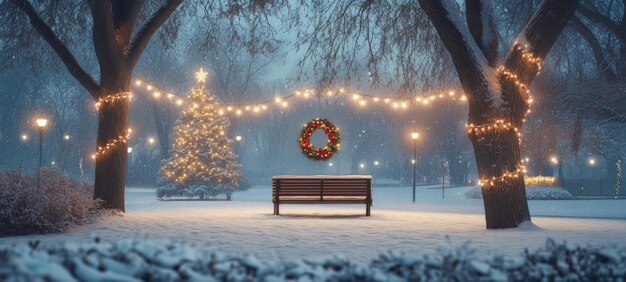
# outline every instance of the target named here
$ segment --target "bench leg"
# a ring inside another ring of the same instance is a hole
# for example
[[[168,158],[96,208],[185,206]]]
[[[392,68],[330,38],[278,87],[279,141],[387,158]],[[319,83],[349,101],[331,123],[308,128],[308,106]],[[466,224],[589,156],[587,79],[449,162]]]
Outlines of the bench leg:
[[[276,203],[276,210],[275,214],[278,215],[279,215],[279,203]]]
[[[370,210],[370,204],[366,204],[366,216],[370,216],[371,215]]]

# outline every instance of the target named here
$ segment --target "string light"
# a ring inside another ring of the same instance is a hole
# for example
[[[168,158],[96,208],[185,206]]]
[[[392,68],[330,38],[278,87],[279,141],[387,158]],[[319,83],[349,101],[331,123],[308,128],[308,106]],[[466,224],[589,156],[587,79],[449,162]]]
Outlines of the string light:
[[[471,124],[467,125],[468,134],[474,134],[478,135],[487,133],[491,133],[495,131],[508,130],[514,131],[518,138],[518,142],[521,142],[521,134],[520,129],[515,126],[511,122],[501,119],[489,124],[475,125]],[[523,159],[513,172],[506,172],[499,176],[490,178],[482,179],[478,183],[483,187],[487,185],[494,186],[496,182],[505,181],[511,178],[517,178],[527,171],[526,170]],[[518,75],[507,69],[503,65],[497,68],[497,70],[501,75],[516,85],[523,93],[527,95],[526,102],[530,105],[533,101],[533,99],[528,86],[519,79]],[[537,57],[529,50],[528,45],[523,45],[516,41],[515,41],[512,47],[521,52],[522,56],[526,63],[534,65],[538,75],[541,70],[542,60],[538,57]],[[525,115],[527,115],[532,110],[528,109]]]
[[[440,92],[436,94],[417,94],[412,98],[392,98],[381,96],[361,94],[347,91],[342,87],[337,89],[330,89],[320,92],[319,95],[331,97],[344,96],[350,96],[357,106],[364,107],[371,103],[377,103],[381,101],[389,105],[391,109],[408,109],[411,105],[428,106],[431,102],[439,99],[458,100],[462,102],[468,101],[466,95],[458,95],[459,90],[448,90]],[[288,108],[289,104],[288,100],[298,97],[305,99],[309,99],[318,95],[313,89],[303,89],[297,90],[288,95],[280,97],[279,96],[266,100],[251,104],[221,104],[218,113],[223,115],[228,114],[233,114],[240,116],[247,112],[254,114],[258,114],[273,107],[283,110]],[[180,107],[186,103],[187,98],[162,89],[139,79],[136,79],[134,85],[141,88],[151,95],[155,99],[165,96],[167,100]]]
[[[504,182],[508,180],[508,179],[512,179],[520,177],[522,175],[527,172],[526,168],[523,161],[518,165],[515,167],[517,167],[514,171],[510,172],[506,172],[501,175],[497,177],[486,178],[479,180],[478,184],[483,187],[488,186],[493,186],[498,182]]]
[[[96,109],[98,109],[105,103],[111,103],[124,99],[129,99],[129,101],[132,97],[132,93],[130,92],[121,92],[119,93],[113,94],[102,97],[97,100],[95,104]]]
[[[517,50],[521,51],[522,57],[522,59],[526,60],[527,63],[535,65],[537,69],[537,74],[541,71],[541,67],[543,62],[541,58],[534,56],[534,55],[529,49],[528,45],[523,45],[521,44],[517,41],[515,41],[513,45]]]
[[[129,127],[125,132],[125,134],[121,135],[116,138],[111,140],[104,146],[103,147],[99,146],[94,154],[92,154],[92,159],[96,160],[99,157],[111,150],[118,144],[122,143],[126,143],[128,140],[132,131]]]
[[[507,122],[501,119],[493,123],[480,125],[466,124],[467,133],[470,134],[481,135],[491,133],[495,131],[514,131],[517,137],[519,142],[521,143],[521,133],[520,129],[514,126],[511,122]]]

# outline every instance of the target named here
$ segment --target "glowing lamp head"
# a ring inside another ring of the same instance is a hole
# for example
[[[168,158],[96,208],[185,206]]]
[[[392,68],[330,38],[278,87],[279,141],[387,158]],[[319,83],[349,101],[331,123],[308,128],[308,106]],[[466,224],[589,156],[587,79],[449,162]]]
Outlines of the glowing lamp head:
[[[66,134],[65,136],[64,134],[64,140],[69,140],[70,138],[70,136]]]
[[[558,162],[559,162],[557,157],[556,156],[552,156],[551,158],[550,156],[550,162],[553,164],[558,164]]]
[[[238,135],[235,137],[236,142],[237,141],[241,141],[242,140],[242,136]]]
[[[588,162],[590,166],[591,165],[592,166],[596,164],[596,162],[595,158],[589,158]]]
[[[419,137],[419,133],[417,132],[413,132],[411,133],[411,137],[413,140],[417,140]]]
[[[151,137],[148,138],[148,143],[150,144],[154,144],[156,142],[155,138]]]
[[[36,122],[37,127],[42,129],[45,128],[48,122],[48,120],[47,119],[43,117],[40,117],[35,120]]]
[[[128,153],[132,153],[133,149],[132,147],[128,147],[127,150]]]

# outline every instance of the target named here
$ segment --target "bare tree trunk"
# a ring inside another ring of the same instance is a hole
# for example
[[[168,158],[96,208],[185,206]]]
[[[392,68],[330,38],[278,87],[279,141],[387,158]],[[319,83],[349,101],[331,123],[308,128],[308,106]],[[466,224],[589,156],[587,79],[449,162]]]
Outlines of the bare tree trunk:
[[[117,143],[112,149],[96,159],[95,184],[94,198],[103,200],[103,204],[105,208],[111,208],[125,211],[125,203],[124,198],[127,151],[127,143]],[[99,116],[97,142],[97,147],[103,147],[110,142],[121,137],[126,137],[128,128],[128,117],[129,99],[122,99],[112,103],[103,103],[99,109]],[[100,96],[103,97],[129,91],[131,78],[130,71],[124,68],[120,68],[107,73],[107,75],[102,77],[101,84],[102,91]]]
[[[487,0],[466,1],[467,18],[471,19],[469,26],[463,25],[459,10],[454,0],[419,0],[421,6],[430,19],[451,56],[464,91],[468,94],[470,127],[478,130],[470,130],[468,134],[473,146],[479,175],[485,185],[482,189],[485,209],[486,225],[488,229],[511,228],[519,226],[522,222],[531,220],[526,197],[523,174],[519,173],[523,170],[518,133],[524,121],[530,103],[527,88],[540,69],[534,59],[543,60],[575,11],[578,0],[544,0],[518,38],[522,41],[515,44],[500,67],[493,53],[498,51],[494,47],[497,37],[491,1]],[[494,125],[498,123],[509,124],[508,129],[494,129]],[[491,33],[486,35],[481,32]]]

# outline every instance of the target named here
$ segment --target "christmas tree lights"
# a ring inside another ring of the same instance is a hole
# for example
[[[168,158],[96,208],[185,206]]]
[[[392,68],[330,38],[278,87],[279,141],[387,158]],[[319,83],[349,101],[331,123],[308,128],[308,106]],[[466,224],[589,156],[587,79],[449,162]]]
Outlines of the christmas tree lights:
[[[226,133],[229,126],[229,121],[223,114],[222,109],[214,95],[210,94],[204,86],[199,83],[206,81],[206,75],[202,70],[195,74],[199,84],[193,89],[186,100],[188,105],[181,111],[180,115],[173,128],[172,137],[173,142],[171,152],[171,157],[163,162],[157,197],[173,197],[178,196],[202,198],[222,194],[229,195],[240,187],[241,167],[237,160],[238,156],[233,152],[234,142],[228,138]]]

